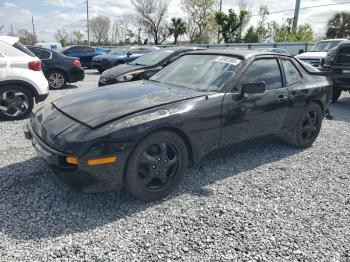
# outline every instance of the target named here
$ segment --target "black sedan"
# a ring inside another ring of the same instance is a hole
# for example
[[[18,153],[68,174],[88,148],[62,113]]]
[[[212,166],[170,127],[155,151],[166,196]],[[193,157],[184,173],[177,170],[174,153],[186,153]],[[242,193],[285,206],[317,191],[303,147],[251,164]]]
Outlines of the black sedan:
[[[134,81],[144,79],[148,79],[158,72],[166,66],[170,64],[177,59],[183,54],[195,50],[202,49],[204,48],[188,47],[173,47],[169,48],[166,48],[146,54],[135,60],[127,64],[124,64],[113,67],[103,72],[99,80],[98,86],[103,86],[123,82]]]
[[[34,53],[37,57],[41,59],[42,63],[42,69],[49,83],[49,87],[52,89],[60,89],[64,87],[68,83],[74,83],[83,80],[85,76],[83,68],[81,66],[79,59],[66,56],[60,53],[47,49],[39,47],[32,46],[28,46],[28,49]]]
[[[108,86],[102,89],[97,88],[62,98],[38,111],[25,127],[25,136],[31,140],[38,153],[60,178],[83,192],[95,192],[120,189],[123,185],[135,196],[147,202],[162,198],[174,190],[183,178],[188,165],[196,164],[208,153],[216,149],[265,135],[276,134],[282,137],[289,143],[298,147],[310,147],[318,136],[325,111],[330,101],[331,91],[331,84],[325,77],[309,72],[303,63],[289,56],[250,51],[213,51],[208,50],[188,53],[150,79]]]

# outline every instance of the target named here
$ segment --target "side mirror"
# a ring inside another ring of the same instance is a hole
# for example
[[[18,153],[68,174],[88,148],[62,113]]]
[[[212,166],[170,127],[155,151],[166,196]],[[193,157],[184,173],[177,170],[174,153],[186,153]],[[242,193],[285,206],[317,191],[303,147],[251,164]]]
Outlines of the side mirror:
[[[242,91],[243,94],[249,94],[264,93],[266,89],[266,86],[264,82],[257,82],[253,83],[249,83],[243,84]]]
[[[130,57],[132,54],[132,52],[130,51],[127,52],[127,57]]]

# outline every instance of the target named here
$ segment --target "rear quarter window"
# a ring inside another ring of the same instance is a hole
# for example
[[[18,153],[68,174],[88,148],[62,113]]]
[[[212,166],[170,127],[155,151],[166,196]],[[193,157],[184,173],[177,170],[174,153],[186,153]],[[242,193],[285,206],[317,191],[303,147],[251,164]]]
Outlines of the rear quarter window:
[[[36,55],[32,52],[25,46],[21,43],[19,42],[17,42],[12,46],[24,53],[32,57],[36,57]]]

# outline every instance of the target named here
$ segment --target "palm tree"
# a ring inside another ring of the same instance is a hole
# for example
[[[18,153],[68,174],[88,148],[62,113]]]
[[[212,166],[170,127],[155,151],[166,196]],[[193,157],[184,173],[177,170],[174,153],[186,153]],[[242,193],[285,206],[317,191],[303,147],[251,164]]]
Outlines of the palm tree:
[[[334,15],[328,22],[328,27],[326,35],[329,38],[346,38],[350,37],[350,12],[339,12]]]
[[[174,35],[174,44],[177,44],[178,38],[181,34],[182,35],[186,33],[186,23],[180,18],[175,18],[175,17],[171,19],[172,23],[171,27],[170,28],[170,35]]]

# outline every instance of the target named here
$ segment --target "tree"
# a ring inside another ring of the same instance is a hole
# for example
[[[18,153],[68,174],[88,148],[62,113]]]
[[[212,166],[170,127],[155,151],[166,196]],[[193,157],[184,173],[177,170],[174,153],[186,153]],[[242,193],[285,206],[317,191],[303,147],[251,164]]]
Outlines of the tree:
[[[241,33],[243,29],[247,24],[249,20],[249,12],[245,10],[240,10],[238,16],[233,9],[229,9],[229,10],[228,14],[225,14],[225,13],[221,11],[216,13],[215,16],[216,23],[219,25],[220,29],[220,33],[225,43],[241,42],[242,37]]]
[[[247,30],[246,34],[243,39],[243,42],[248,43],[255,43],[259,42],[259,36],[253,26],[252,26]]]
[[[75,42],[79,44],[80,43],[81,43],[84,36],[84,34],[82,32],[78,31],[73,31],[74,41]]]
[[[172,24],[170,28],[170,35],[174,35],[174,43],[176,46],[178,39],[178,37],[185,34],[186,32],[186,23],[180,18],[174,18],[176,17],[172,18]]]
[[[55,34],[55,37],[57,41],[61,43],[62,46],[64,46],[68,43],[69,39],[69,33],[64,29],[58,29]]]
[[[132,3],[135,7],[139,22],[142,24],[145,31],[153,40],[155,45],[158,45],[162,43],[167,39],[168,35],[168,26],[166,20],[166,15],[168,8],[169,4],[169,0],[132,0]]]
[[[110,29],[111,23],[111,21],[109,17],[98,15],[100,16],[98,16],[94,18],[90,21],[90,25],[91,31],[95,39],[98,43],[99,44],[108,42],[108,34]]]
[[[25,29],[21,29],[17,31],[17,34],[19,38],[19,40],[22,44],[27,45],[35,45],[33,44],[37,43],[37,38],[33,35],[35,34],[30,33]]]
[[[339,12],[334,15],[328,22],[326,36],[329,38],[349,38],[350,36],[350,12]]]
[[[313,30],[310,24],[303,24],[298,26],[297,30],[294,33],[292,29],[293,20],[292,18],[288,18],[285,20],[280,24],[279,24],[275,21],[269,23],[268,27],[270,36],[277,42],[300,41],[313,41],[313,34],[314,36]]]
[[[216,30],[214,27],[215,23],[215,11],[218,4],[217,0],[182,0],[181,4],[183,11],[187,14],[188,18],[186,31],[187,31],[188,36],[191,43],[199,43],[208,42],[212,36],[212,34],[215,38]]]

